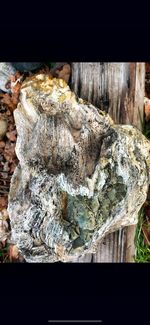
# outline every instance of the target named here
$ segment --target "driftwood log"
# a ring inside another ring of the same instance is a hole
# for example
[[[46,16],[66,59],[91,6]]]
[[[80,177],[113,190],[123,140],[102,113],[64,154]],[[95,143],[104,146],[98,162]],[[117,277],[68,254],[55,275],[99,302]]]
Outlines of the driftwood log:
[[[9,204],[8,208],[11,221],[12,237],[27,262],[54,262],[58,261],[71,262],[76,261],[87,253],[96,252],[98,243],[109,233],[128,225],[136,224],[138,212],[146,198],[149,179],[149,170],[148,163],[150,144],[137,128],[127,125],[118,125],[114,123],[110,116],[99,108],[80,98],[70,91],[69,86],[61,79],[51,78],[47,75],[40,74],[26,79],[22,85],[19,104],[14,114],[18,135],[16,147],[16,152],[19,160],[19,164],[16,169],[12,178],[9,196]]]
[[[145,88],[145,63],[105,63],[100,62],[96,63],[72,63],[72,88],[79,97],[89,101],[94,105],[109,113],[115,123],[135,125],[141,131],[141,122],[143,122],[144,114],[144,105],[143,107]],[[89,254],[80,260],[80,262],[134,262],[135,249],[134,240],[136,226],[129,226],[131,227],[126,227],[110,234],[104,238],[103,242],[100,244],[96,254],[92,255]]]

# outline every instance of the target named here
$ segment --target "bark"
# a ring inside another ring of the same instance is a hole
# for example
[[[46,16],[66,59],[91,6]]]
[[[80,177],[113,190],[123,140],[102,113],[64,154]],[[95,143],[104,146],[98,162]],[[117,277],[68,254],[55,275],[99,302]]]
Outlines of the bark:
[[[115,123],[122,124],[130,124],[135,126],[139,129],[141,129],[141,124],[144,114],[143,108],[144,96],[145,74],[145,63],[105,63],[99,62],[97,63],[72,63],[72,90],[80,97],[90,102],[96,106],[108,112],[113,119]],[[130,226],[110,234],[106,236],[102,244],[100,244],[96,254],[86,256],[86,258],[79,259],[78,261],[83,262],[133,262],[135,249],[134,244],[135,226]]]

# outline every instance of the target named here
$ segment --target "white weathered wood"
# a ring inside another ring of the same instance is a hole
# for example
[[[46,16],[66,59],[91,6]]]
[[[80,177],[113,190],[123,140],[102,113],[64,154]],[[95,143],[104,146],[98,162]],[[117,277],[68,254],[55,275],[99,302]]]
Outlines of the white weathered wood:
[[[143,118],[144,89],[145,85],[145,63],[104,63],[100,62],[94,63],[90,62],[86,63],[72,63],[72,88],[78,96],[92,103],[96,106],[108,112],[115,122],[116,123],[133,125],[140,129],[141,129],[141,121]],[[95,255],[89,254],[89,262],[134,262],[134,253],[135,249],[134,244],[135,226],[130,226],[108,235],[100,245]],[[87,256],[86,259],[82,259],[82,262],[87,262]]]

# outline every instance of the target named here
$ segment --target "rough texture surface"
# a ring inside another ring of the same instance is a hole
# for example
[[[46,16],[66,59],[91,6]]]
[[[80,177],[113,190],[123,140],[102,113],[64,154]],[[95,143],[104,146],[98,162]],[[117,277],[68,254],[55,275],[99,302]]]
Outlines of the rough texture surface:
[[[5,92],[10,92],[10,89],[8,89],[7,90],[6,85],[10,77],[10,75],[12,75],[16,73],[16,71],[15,66],[14,68],[10,62],[0,62],[0,89]]]
[[[148,160],[150,144],[136,127],[115,125],[109,115],[96,108],[92,105],[75,96],[64,81],[60,79],[52,79],[45,75],[38,75],[27,79],[23,84],[18,107],[14,114],[18,133],[16,152],[20,162],[13,175],[10,189],[8,210],[11,219],[12,237],[21,251],[27,262],[55,262],[60,260],[65,262],[74,260],[79,256],[95,251],[98,243],[106,234],[124,226],[137,223],[137,214],[146,198],[149,180]]]

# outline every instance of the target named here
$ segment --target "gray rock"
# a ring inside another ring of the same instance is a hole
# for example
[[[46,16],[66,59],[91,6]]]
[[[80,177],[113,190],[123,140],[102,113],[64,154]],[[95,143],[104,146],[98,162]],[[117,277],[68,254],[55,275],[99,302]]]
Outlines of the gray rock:
[[[15,68],[17,70],[21,72],[26,72],[35,70],[41,67],[43,63],[41,62],[12,62],[12,64]]]
[[[109,232],[115,231],[121,227],[137,223],[137,215],[146,198],[149,181],[149,167],[148,163],[150,146],[148,140],[134,127],[126,125],[115,125],[109,115],[96,108],[92,105],[75,96],[64,81],[60,79],[52,79],[47,75],[42,74],[25,80],[21,89],[20,102],[14,114],[18,134],[16,148],[16,153],[19,160],[19,164],[14,173],[11,182],[8,210],[11,221],[12,239],[16,244],[27,262],[51,262],[62,261],[66,262],[73,261],[78,257],[91,252],[95,252],[98,244]]]
[[[16,73],[16,71],[15,66],[14,68],[10,62],[0,62],[0,89],[5,92],[10,92],[10,89],[7,89],[5,86],[7,83],[9,79],[10,75],[12,75]]]

